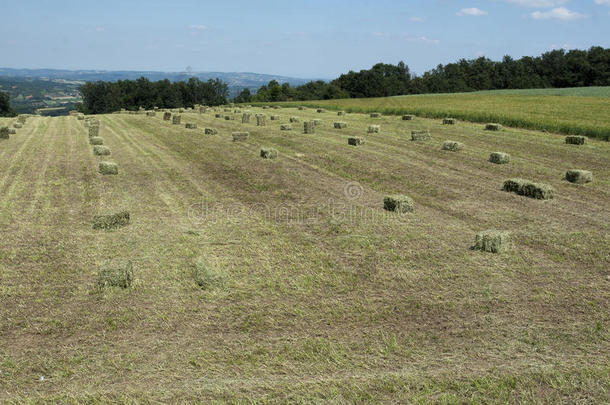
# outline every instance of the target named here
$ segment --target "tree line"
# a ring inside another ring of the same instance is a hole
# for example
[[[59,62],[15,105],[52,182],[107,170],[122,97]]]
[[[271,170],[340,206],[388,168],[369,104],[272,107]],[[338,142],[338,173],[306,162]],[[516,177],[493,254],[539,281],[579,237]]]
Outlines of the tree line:
[[[411,94],[465,92],[485,90],[603,86],[610,86],[610,49],[599,47],[593,47],[588,50],[553,50],[536,57],[523,57],[517,60],[505,55],[502,61],[493,61],[484,57],[470,60],[462,59],[455,63],[440,65],[420,76],[411,74],[408,66],[403,61],[395,65],[378,63],[370,69],[357,72],[351,71],[329,82],[313,81],[295,88],[286,83],[281,85],[275,80],[263,86],[253,95],[248,89],[244,89],[234,100],[237,102],[307,100],[342,98],[382,97]]]
[[[204,82],[197,78],[191,78],[187,81],[170,82],[168,79],[152,82],[146,78],[142,77],[136,80],[121,80],[114,82],[99,81],[86,83],[79,88],[84,101],[78,106],[78,110],[86,114],[97,114],[108,113],[122,109],[136,110],[140,107],[151,110],[154,106],[161,108],[192,108],[195,104],[220,105],[227,103],[228,91],[228,85],[217,79]]]

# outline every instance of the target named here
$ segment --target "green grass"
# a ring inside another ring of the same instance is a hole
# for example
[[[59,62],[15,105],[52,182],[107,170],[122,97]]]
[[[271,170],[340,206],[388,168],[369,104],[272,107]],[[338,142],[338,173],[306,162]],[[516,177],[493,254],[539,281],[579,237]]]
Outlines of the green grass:
[[[435,118],[452,117],[468,121],[481,123],[496,122],[509,127],[543,130],[556,133],[585,135],[606,140],[610,140],[610,87],[597,87],[593,88],[514,90],[467,93],[418,95],[379,98],[330,100],[284,103],[280,105],[303,105],[315,108],[320,107],[351,112],[380,112],[393,115],[414,114],[420,117]]]

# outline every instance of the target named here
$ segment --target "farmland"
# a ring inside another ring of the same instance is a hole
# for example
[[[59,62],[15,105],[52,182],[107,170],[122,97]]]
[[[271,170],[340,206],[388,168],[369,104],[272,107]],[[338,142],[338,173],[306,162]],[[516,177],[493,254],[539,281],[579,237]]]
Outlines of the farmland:
[[[115,176],[101,176],[85,128],[75,117],[29,117],[24,127],[0,143],[0,402],[209,402],[213,400],[241,402],[493,402],[602,403],[610,390],[610,205],[610,143],[595,138],[580,146],[565,144],[563,136],[524,129],[485,130],[482,124],[460,121],[444,126],[441,120],[418,117],[408,122],[393,114],[375,118],[353,112],[338,118],[336,111],[252,108],[251,112],[280,115],[264,127],[241,123],[241,115],[232,112],[182,113],[182,125],[139,114],[100,115],[100,134],[120,172]],[[328,108],[463,117],[488,121],[518,120],[519,126],[602,136],[610,131],[609,99],[565,96],[509,95],[501,97],[460,95],[315,102]],[[503,180],[516,177],[548,184],[556,191],[553,200],[541,201],[502,191]],[[134,264],[132,288],[98,287],[98,272],[109,262]],[[477,232],[494,228],[510,233],[512,248],[499,254],[471,250]],[[113,231],[92,229],[93,216],[129,211],[131,224]],[[414,200],[415,212],[395,215],[382,209],[387,194],[406,194]],[[193,267],[203,259],[223,280],[203,289],[193,280]],[[592,170],[595,181],[585,185],[569,184],[564,178],[567,169]],[[491,151],[511,154],[510,163],[499,165],[488,162]],[[416,143],[410,140],[411,130],[430,130],[431,140]],[[314,134],[302,134],[303,120],[322,119]],[[261,146],[278,150],[278,159],[267,160],[260,157]],[[440,150],[447,139],[465,146],[458,152]],[[251,135],[244,142],[232,142],[233,131],[248,131]],[[350,147],[347,137],[364,137],[365,144]],[[279,130],[293,116],[299,117],[290,130]],[[368,125],[380,125],[379,133],[367,133]],[[215,119],[215,114],[235,116],[235,120]],[[204,135],[207,127],[218,129],[218,135]],[[346,122],[346,128],[334,129],[334,121]],[[184,123],[197,123],[197,129],[186,129]],[[14,122],[0,117],[0,127]]]

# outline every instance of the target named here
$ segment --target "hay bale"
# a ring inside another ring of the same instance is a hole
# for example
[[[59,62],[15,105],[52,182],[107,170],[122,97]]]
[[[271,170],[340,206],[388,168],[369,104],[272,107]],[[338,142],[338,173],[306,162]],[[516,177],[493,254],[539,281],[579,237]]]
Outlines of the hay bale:
[[[506,251],[510,249],[510,235],[508,232],[493,230],[488,230],[481,232],[477,233],[475,238],[475,242],[473,249],[487,252],[496,253],[501,253]]]
[[[25,115],[20,115],[17,117],[17,121],[21,124],[25,124],[27,119],[27,116]]]
[[[156,112],[154,111],[150,111],[145,114],[149,117],[154,117],[156,116]]]
[[[579,145],[583,145],[586,143],[587,139],[587,137],[583,136],[566,136],[565,139],[565,143],[568,144]]]
[[[266,126],[266,116],[263,114],[256,114],[257,126]]]
[[[494,131],[499,131],[502,129],[502,125],[497,123],[489,123],[485,125],[485,130]]]
[[[235,120],[235,117],[232,115],[225,115],[224,118],[227,121]]]
[[[337,129],[342,129],[347,128],[347,124],[348,123],[340,121],[342,122],[334,122],[334,128]]]
[[[337,116],[345,116],[345,111],[338,111],[337,114]]]
[[[233,131],[232,136],[234,142],[241,141],[245,141],[247,140],[249,136],[249,132],[234,132]]]
[[[263,110],[268,109],[269,109],[269,106],[263,106],[262,109],[265,109]]]
[[[186,129],[197,129],[197,124],[195,123],[186,123],[185,126]]]
[[[77,118],[77,120],[81,121],[84,120],[85,116],[84,118],[84,115],[78,115]]]
[[[414,201],[410,197],[403,195],[391,195],[384,198],[384,210],[400,213],[414,212]]]
[[[215,114],[215,118],[222,118],[225,116],[221,115],[223,114],[217,113]]]
[[[320,119],[313,119],[314,124],[315,126],[319,126],[322,125],[323,121]]]
[[[403,115],[402,118],[402,120],[413,120],[414,118],[414,116],[412,115]]]
[[[222,111],[226,112],[230,112],[228,113],[232,112],[232,109],[231,108],[223,108],[225,109]]]
[[[370,113],[370,118],[377,118],[381,117],[381,114],[377,112],[372,112],[374,113]]]
[[[111,154],[111,153],[110,149],[106,146],[100,145],[96,145],[93,147],[93,151],[94,155],[99,156],[107,156]]]
[[[234,109],[233,112],[234,113],[238,114],[242,112],[241,111],[240,109]]]
[[[304,125],[304,134],[314,134],[315,132],[315,128],[316,126],[314,121],[307,121],[303,123]]]
[[[571,169],[566,171],[565,179],[571,183],[582,184],[591,182],[593,179],[592,173],[591,171],[575,169]]]
[[[300,122],[300,118],[295,116],[291,116],[293,117],[290,117],[289,121],[292,123],[296,123]]]
[[[414,141],[425,141],[430,139],[430,134],[429,130],[415,130],[411,132],[411,140]]]
[[[170,120],[172,116],[171,112],[164,112],[163,116],[163,120],[165,121],[169,121]]]
[[[518,178],[515,178],[504,181],[503,185],[503,191],[512,192],[524,196],[536,199],[541,199],[546,200],[554,198],[554,189],[550,185],[539,183],[535,183],[528,180]]]
[[[489,161],[496,164],[506,164],[510,162],[510,156],[508,153],[500,152],[492,152],[490,155]]]
[[[320,108],[315,111],[318,113],[324,113],[325,111],[326,110]]]
[[[242,124],[249,123],[252,114],[248,112],[249,113],[243,113],[242,116]]]
[[[99,288],[112,287],[117,287],[125,289],[131,287],[133,280],[133,267],[130,260],[124,267],[116,268],[118,267],[106,267],[101,269],[98,273],[97,280],[97,284]]]
[[[280,116],[278,115],[271,115],[270,117],[271,118],[269,119],[273,121],[280,120]]]
[[[369,133],[379,133],[380,131],[380,125],[369,125],[367,131]]]
[[[454,141],[445,141],[442,146],[442,150],[453,151],[458,151],[462,150],[464,146],[462,143]]]
[[[99,136],[99,126],[93,125],[90,124],[89,128],[88,129],[88,136],[91,137],[95,137]]]
[[[218,134],[218,130],[214,128],[205,128],[204,130],[204,134],[209,135],[214,135]]]
[[[13,127],[17,129],[20,129],[24,126],[20,123],[15,123],[14,122]]]
[[[280,126],[280,130],[285,131],[293,130],[292,129],[292,125],[288,124],[283,124]]]
[[[16,129],[12,128],[10,128],[8,129],[9,133],[10,134],[12,134],[13,135],[17,133]]]
[[[178,111],[181,115],[182,112],[183,114],[185,110],[183,108],[179,108]]]
[[[99,163],[99,172],[103,175],[117,175],[118,173],[118,165],[113,162],[103,161]]]
[[[348,145],[357,146],[362,145],[365,143],[365,139],[361,137],[349,137],[348,140]]]
[[[193,278],[196,284],[203,289],[210,289],[214,287],[222,286],[225,282],[226,278],[224,274],[213,267],[208,263],[202,259],[199,259],[195,264],[193,268]]]
[[[270,148],[261,148],[260,152],[260,156],[265,159],[276,159],[278,156],[278,152],[276,149]]]
[[[282,107],[280,106],[277,105],[273,106],[273,109],[279,109]]]
[[[181,123],[181,115],[175,115],[173,116],[172,117],[172,124],[176,125],[180,125]]]
[[[306,107],[302,106],[299,106],[298,109],[299,110],[301,111],[306,110]]]
[[[443,124],[446,125],[455,125],[456,123],[456,119],[454,118],[444,118],[443,120]]]
[[[126,226],[130,223],[130,214],[127,210],[113,214],[101,215],[97,215],[93,217],[93,229],[103,229],[108,230],[117,229]]]
[[[8,139],[10,138],[9,133],[9,128],[7,127],[0,127],[0,139]]]
[[[89,138],[89,141],[91,145],[103,145],[104,140],[103,139],[102,137],[96,136],[97,137],[93,137]]]

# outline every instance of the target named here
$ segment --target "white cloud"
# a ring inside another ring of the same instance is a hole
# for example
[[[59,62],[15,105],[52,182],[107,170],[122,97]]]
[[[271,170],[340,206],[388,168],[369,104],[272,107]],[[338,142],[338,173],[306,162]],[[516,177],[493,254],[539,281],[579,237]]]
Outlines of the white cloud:
[[[203,31],[208,29],[208,27],[204,25],[189,25],[188,28],[189,30],[194,31]]]
[[[424,17],[414,16],[409,19],[411,22],[415,22],[420,23],[425,21]]]
[[[411,42],[418,43],[435,44],[439,44],[440,40],[428,38],[427,36],[413,36],[406,34],[403,36],[406,41]]]
[[[564,7],[559,7],[546,12],[536,11],[531,14],[532,18],[540,20],[548,20],[553,19],[557,20],[568,21],[586,18],[589,16],[576,12],[571,11]]]
[[[610,6],[610,0],[595,0],[595,4],[600,5],[605,5]]]
[[[471,8],[463,8],[458,12],[455,14],[458,16],[479,16],[488,15],[487,11],[482,10],[475,7]]]
[[[537,7],[542,8],[549,7],[555,7],[566,4],[570,0],[505,0],[506,2],[526,7]],[[603,1],[601,0],[595,0],[598,1]]]

